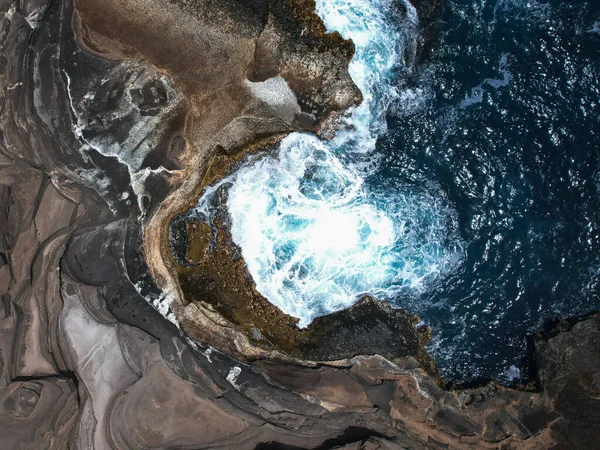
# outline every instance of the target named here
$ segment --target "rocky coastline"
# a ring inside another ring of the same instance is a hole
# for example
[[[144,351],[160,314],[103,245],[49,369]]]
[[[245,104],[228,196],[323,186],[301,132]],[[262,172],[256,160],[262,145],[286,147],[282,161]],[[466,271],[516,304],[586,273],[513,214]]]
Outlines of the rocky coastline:
[[[344,111],[362,100],[347,71],[354,45],[337,34],[327,34],[310,0],[96,0],[0,2],[0,241],[0,447],[12,449],[143,449],[147,448],[324,449],[568,449],[595,448],[600,422],[600,316],[596,314],[560,323],[550,331],[532,337],[532,353],[537,375],[531,386],[514,389],[489,381],[471,387],[446,386],[425,349],[430,330],[417,326],[418,318],[368,298],[348,310],[318,320],[304,330],[258,295],[228,234],[224,215],[211,250],[212,232],[201,222],[177,219],[194,206],[202,189],[231,170],[244,155],[267,149],[288,133],[299,129],[330,137]]]

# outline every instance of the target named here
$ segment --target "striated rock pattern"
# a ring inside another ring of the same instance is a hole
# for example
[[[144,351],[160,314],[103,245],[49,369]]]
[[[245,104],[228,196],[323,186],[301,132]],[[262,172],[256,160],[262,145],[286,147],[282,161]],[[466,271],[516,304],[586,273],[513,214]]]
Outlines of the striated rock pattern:
[[[185,306],[172,272],[166,236],[170,219],[192,205],[214,155],[235,155],[246,146],[298,129],[328,133],[338,115],[361,98],[346,71],[353,45],[337,35],[326,35],[308,0],[201,1],[131,0],[36,0],[22,1],[0,0],[0,449],[329,449],[576,449],[597,447],[600,418],[600,317],[560,323],[556,329],[533,340],[539,377],[536,391],[510,389],[493,383],[471,388],[446,387],[409,352],[399,358],[355,355],[340,361],[319,364],[241,352],[254,350],[223,316],[209,309],[197,312],[205,340],[195,342],[173,322]],[[211,345],[244,357],[244,363],[214,349]]]

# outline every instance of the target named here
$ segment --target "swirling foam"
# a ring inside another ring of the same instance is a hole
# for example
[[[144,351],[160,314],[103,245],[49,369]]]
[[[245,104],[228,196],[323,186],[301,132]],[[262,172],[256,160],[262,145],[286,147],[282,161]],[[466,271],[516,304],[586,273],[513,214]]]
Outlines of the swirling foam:
[[[402,289],[418,295],[439,275],[447,272],[457,257],[459,244],[448,244],[452,219],[451,211],[437,198],[414,188],[377,190],[368,186],[368,176],[377,168],[376,141],[386,133],[386,112],[393,103],[408,96],[392,85],[393,72],[403,60],[413,41],[417,18],[414,8],[408,3],[402,31],[393,26],[388,18],[391,2],[384,0],[319,0],[316,9],[331,32],[335,30],[354,41],[357,50],[348,70],[365,98],[363,103],[350,111],[346,118],[348,127],[331,141],[323,141],[312,135],[295,133],[282,140],[277,156],[265,156],[248,162],[235,173],[207,192],[200,200],[198,209],[209,215],[210,195],[218,186],[229,185],[227,206],[231,221],[232,238],[239,247],[260,293],[286,313],[299,318],[299,326],[306,326],[316,317],[349,307],[365,294],[392,301]]]

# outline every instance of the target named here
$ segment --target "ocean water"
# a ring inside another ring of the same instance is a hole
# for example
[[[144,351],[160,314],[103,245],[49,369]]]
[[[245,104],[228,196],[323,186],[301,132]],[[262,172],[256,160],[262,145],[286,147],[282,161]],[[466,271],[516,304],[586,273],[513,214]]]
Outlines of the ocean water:
[[[436,26],[437,38],[426,60],[418,60],[419,18],[412,5],[396,0],[317,0],[317,10],[327,27],[355,41],[356,53],[349,70],[366,100],[347,114],[344,126],[332,141],[322,141],[309,134],[295,133],[284,139],[276,152],[247,160],[233,175],[213,186],[200,200],[197,211],[210,216],[211,197],[221,186],[227,189],[232,236],[239,247],[260,293],[285,312],[298,317],[304,327],[316,317],[349,307],[367,293],[418,314],[435,332],[430,348],[446,378],[460,383],[490,377],[513,383],[527,377],[526,337],[552,319],[600,308],[600,227],[598,153],[600,82],[600,2],[493,0],[448,1]]]

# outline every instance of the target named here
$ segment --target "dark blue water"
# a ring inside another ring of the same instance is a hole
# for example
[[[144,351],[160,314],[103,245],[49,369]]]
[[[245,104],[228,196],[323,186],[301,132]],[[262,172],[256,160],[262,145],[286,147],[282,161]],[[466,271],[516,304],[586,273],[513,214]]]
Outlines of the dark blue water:
[[[345,123],[332,141],[321,141],[315,135],[294,133],[283,140],[277,152],[249,158],[237,171],[206,191],[196,207],[201,217],[210,217],[213,194],[226,185],[232,235],[261,294],[305,327],[316,317],[349,307],[366,293],[418,314],[433,330],[435,336],[429,348],[446,379],[464,383],[487,377],[511,383],[528,379],[527,338],[553,320],[600,309],[600,184],[598,135],[600,128],[600,2],[530,2],[514,0],[448,0],[434,29],[427,58],[419,60],[414,43],[418,30],[416,12],[398,0],[317,0],[317,10],[328,28],[354,40],[357,50],[349,69],[365,100],[361,106],[348,112]]]
[[[486,376],[514,382],[527,375],[526,337],[554,318],[574,315],[600,308],[600,174],[599,170],[600,96],[600,1],[577,1],[460,0],[448,2],[438,25],[439,35],[430,58],[410,71],[399,71],[396,84],[420,93],[414,107],[394,110],[388,116],[389,133],[378,141],[378,149],[384,156],[379,172],[366,181],[374,188],[399,189],[407,185],[430,186],[445,196],[458,215],[458,232],[467,245],[464,260],[456,269],[416,301],[407,299],[407,305],[433,327],[435,338],[430,348],[445,377],[462,383]]]

